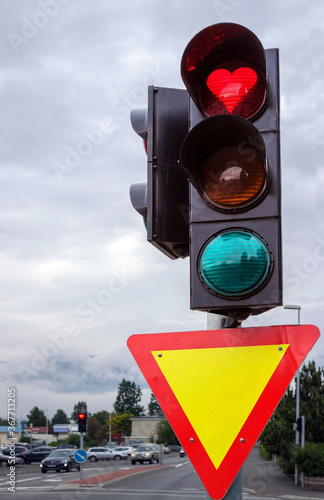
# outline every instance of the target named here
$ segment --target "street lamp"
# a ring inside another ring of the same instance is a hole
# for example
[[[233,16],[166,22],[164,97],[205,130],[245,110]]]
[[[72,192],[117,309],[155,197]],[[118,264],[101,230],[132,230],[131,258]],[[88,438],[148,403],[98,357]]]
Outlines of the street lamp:
[[[300,373],[298,368],[296,379],[296,421],[297,423],[300,416]],[[284,305],[284,309],[298,310],[298,325],[300,325],[300,314],[301,306],[297,305]],[[296,429],[295,440],[296,445],[300,445],[300,434],[297,428]],[[298,468],[296,464],[295,466],[295,485],[299,484],[298,483]]]

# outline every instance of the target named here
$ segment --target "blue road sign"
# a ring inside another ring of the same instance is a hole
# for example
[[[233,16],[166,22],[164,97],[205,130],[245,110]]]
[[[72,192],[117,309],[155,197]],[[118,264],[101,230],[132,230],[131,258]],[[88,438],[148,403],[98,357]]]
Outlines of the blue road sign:
[[[87,459],[87,455],[86,451],[82,449],[78,449],[75,453],[74,456],[75,460],[79,463],[82,463],[86,461]]]

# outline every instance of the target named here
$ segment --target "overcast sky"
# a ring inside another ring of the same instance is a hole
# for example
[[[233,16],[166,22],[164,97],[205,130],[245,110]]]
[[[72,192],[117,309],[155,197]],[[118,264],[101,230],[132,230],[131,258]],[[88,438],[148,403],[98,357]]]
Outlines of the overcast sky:
[[[301,321],[323,327],[324,227],[323,207],[324,175],[324,3],[320,0],[163,0],[0,0],[1,45],[0,104],[1,113],[0,230],[0,330],[0,416],[6,419],[7,387],[16,386],[18,396],[17,417],[24,417],[34,405],[47,410],[51,419],[59,407],[69,415],[78,401],[86,401],[90,412],[112,410],[119,382],[124,378],[140,383],[143,390],[143,403],[146,407],[151,393],[125,344],[131,334],[206,329],[206,315],[189,308],[189,260],[170,260],[148,243],[142,219],[132,208],[129,198],[129,184],[146,181],[146,157],[142,142],[130,127],[130,109],[146,106],[147,85],[184,88],[180,75],[180,60],[187,42],[201,29],[215,23],[226,21],[242,24],[254,31],[266,48],[279,47],[281,90],[281,155],[283,202],[284,303],[301,305]],[[297,311],[278,309],[245,322],[245,326],[297,323]],[[324,341],[320,339],[311,354],[319,366],[324,366]]]

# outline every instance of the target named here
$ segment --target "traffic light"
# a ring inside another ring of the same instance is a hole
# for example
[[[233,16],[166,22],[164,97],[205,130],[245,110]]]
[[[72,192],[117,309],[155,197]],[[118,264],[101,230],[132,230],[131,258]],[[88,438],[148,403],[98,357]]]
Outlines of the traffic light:
[[[87,412],[83,411],[85,412],[79,412],[78,415],[78,431],[81,433],[86,433],[87,421]]]
[[[189,212],[189,194],[187,177],[179,165],[180,153],[183,141],[188,133],[188,118],[189,98],[187,90],[156,87],[150,86],[148,90],[148,109],[136,109],[131,111],[131,123],[134,130],[144,141],[147,157],[147,182],[130,185],[130,197],[133,207],[143,216],[147,232],[147,240],[171,259],[189,256],[189,228],[188,224]]]
[[[182,147],[180,162],[190,181],[190,249],[191,309],[195,309],[228,315],[240,321],[252,314],[259,314],[282,304],[281,223],[281,201],[279,131],[279,65],[277,49],[265,50],[256,35],[243,26],[231,23],[221,23],[205,28],[191,40],[184,51],[181,64],[181,75],[190,95],[189,116],[190,128]]]

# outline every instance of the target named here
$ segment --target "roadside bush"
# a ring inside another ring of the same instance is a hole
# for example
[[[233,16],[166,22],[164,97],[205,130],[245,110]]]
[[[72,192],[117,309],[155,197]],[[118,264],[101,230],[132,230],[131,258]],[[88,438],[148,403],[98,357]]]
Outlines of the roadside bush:
[[[306,443],[303,449],[299,447],[295,447],[292,453],[292,461],[295,461],[298,467],[298,470],[305,473],[305,475],[310,477],[315,476],[324,476],[324,443]]]
[[[261,443],[259,446],[259,452],[261,457],[266,460],[269,461],[272,459],[272,456]]]

